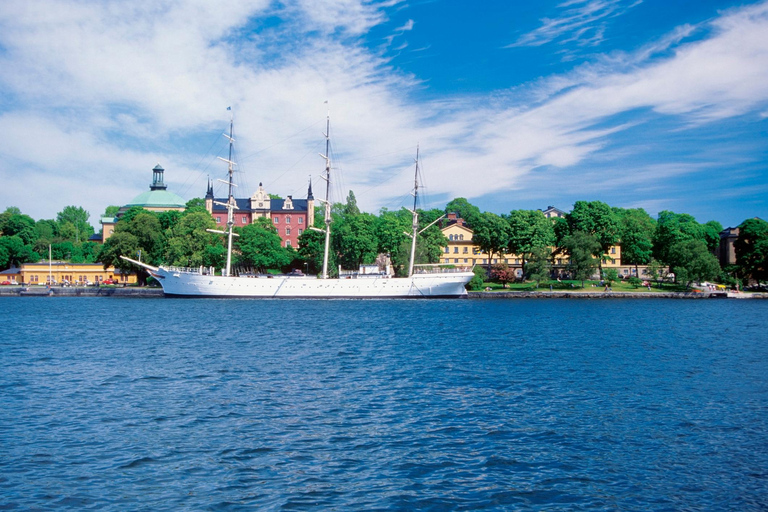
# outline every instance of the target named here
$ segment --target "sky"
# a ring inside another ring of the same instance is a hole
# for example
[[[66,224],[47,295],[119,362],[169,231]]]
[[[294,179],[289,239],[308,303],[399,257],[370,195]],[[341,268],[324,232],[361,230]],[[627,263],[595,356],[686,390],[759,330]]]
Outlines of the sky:
[[[167,189],[186,199],[204,196],[208,180],[225,179],[228,141],[223,135],[234,116],[237,197],[250,197],[261,182],[269,193],[304,199],[310,180],[316,197],[324,197],[325,118],[331,117],[332,201],[343,201],[351,189],[363,211],[396,210],[410,203],[417,146],[422,174],[420,207],[441,209],[454,197],[464,197],[483,210],[503,214],[515,209],[571,208],[576,200],[598,200],[622,208],[643,208],[654,217],[663,210],[692,214],[701,223],[716,219],[728,228],[752,217],[768,218],[768,1],[656,0],[487,0],[479,3],[456,0],[167,0],[30,0],[0,2],[0,211],[12,205],[36,219],[52,218],[67,205],[84,206],[94,227],[108,205],[123,205],[148,189],[156,163],[164,167]],[[225,186],[216,180],[216,196],[226,195]]]

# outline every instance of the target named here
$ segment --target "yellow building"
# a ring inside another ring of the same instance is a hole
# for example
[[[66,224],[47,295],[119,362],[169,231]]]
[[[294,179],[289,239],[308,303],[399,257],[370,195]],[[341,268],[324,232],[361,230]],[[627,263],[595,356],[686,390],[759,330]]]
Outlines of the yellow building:
[[[449,217],[448,224],[441,230],[448,240],[448,244],[443,250],[440,261],[441,264],[461,265],[478,265],[485,266],[499,264],[505,264],[517,269],[518,278],[523,276],[523,262],[521,256],[514,254],[494,254],[490,262],[487,253],[483,253],[478,246],[474,245],[472,240],[473,234],[472,230],[464,225],[462,220],[454,217]],[[602,268],[615,268],[620,276],[628,277],[635,275],[635,267],[621,264],[621,248],[619,244],[611,247],[602,260]],[[553,257],[552,268],[553,272],[560,273],[567,268],[569,261],[567,255],[558,254]],[[645,276],[644,271],[645,267],[639,267],[641,278]]]
[[[64,284],[77,285],[85,285],[101,283],[110,280],[118,284],[134,284],[138,281],[135,273],[126,274],[113,267],[109,267],[105,270],[101,263],[90,263],[48,262],[43,263],[26,263],[17,269],[9,269],[16,272],[12,274],[6,271],[4,279],[12,280],[21,284],[33,285],[38,284],[51,284],[60,285]]]

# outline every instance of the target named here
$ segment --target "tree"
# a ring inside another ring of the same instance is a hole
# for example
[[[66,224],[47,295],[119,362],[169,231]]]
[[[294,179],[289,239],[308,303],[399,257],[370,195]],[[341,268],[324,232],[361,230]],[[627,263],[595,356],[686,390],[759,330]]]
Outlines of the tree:
[[[293,258],[292,254],[281,245],[281,239],[272,223],[267,218],[259,218],[255,223],[247,225],[237,230],[240,236],[235,241],[240,254],[238,261],[240,265],[253,267],[264,273],[267,269],[280,269],[290,264]]]
[[[473,240],[478,246],[482,252],[488,254],[488,270],[490,270],[494,254],[501,254],[507,247],[509,243],[510,228],[508,223],[502,218],[495,214],[488,212],[484,212],[477,220],[473,231]]]
[[[137,270],[135,265],[120,258],[120,256],[125,256],[137,259],[140,249],[139,239],[127,230],[117,230],[106,241],[100,253],[100,259],[105,269],[112,266],[125,272],[129,272]],[[138,278],[140,283],[145,283],[148,275],[144,269],[140,268],[137,273]]]
[[[683,283],[687,288],[694,282],[701,282],[705,280],[712,280],[718,277],[721,271],[719,264],[716,257],[710,253],[705,242],[701,240],[685,239],[674,243],[669,252],[670,263],[672,271],[675,275],[676,282]]]
[[[502,283],[502,288],[506,288],[506,282],[514,282],[516,279],[516,273],[514,268],[510,268],[505,262],[500,264],[496,264],[491,267],[491,278],[496,280]]]
[[[375,231],[375,217],[368,213],[350,213],[334,221],[334,228],[332,232],[332,240],[334,249],[338,256],[338,260],[342,267],[348,269],[358,269],[360,265],[372,263],[375,259],[377,254],[378,242]]]
[[[201,198],[193,198],[186,202],[184,213],[189,213],[197,211],[207,212],[205,205],[205,200]]]
[[[544,216],[540,210],[512,210],[507,218],[510,228],[508,246],[508,252],[520,255],[524,264],[532,252],[537,249],[550,247],[554,245],[555,237],[552,221]]]
[[[88,240],[91,235],[95,232],[93,226],[88,222],[89,214],[84,208],[75,206],[66,206],[62,211],[58,213],[56,221],[59,226],[59,231],[63,237],[68,239],[73,240],[77,243]]]
[[[219,254],[223,251],[212,252],[205,250],[209,247],[219,245],[223,250],[223,246],[218,236],[207,231],[216,227],[214,220],[207,211],[192,210],[184,213],[171,229],[167,241],[165,261],[172,265],[193,267],[204,266],[217,266],[222,262],[217,259],[211,262],[210,254]]]
[[[298,241],[299,245],[298,252],[299,257],[307,264],[307,272],[311,274],[319,274],[322,270],[324,250],[324,233],[308,229],[299,236]],[[332,251],[329,255],[329,271],[335,269],[337,265],[335,255]]]
[[[653,253],[653,236],[656,226],[654,219],[641,208],[635,209],[624,209],[616,208],[614,210],[619,220],[621,248],[621,258],[623,264],[635,265],[635,274],[639,275],[639,265],[647,265],[651,260]]]
[[[615,214],[609,205],[600,201],[576,201],[573,210],[566,216],[572,233],[580,231],[593,236],[600,246],[593,255],[598,258],[598,266],[602,271],[602,256],[607,253],[611,246],[616,244],[619,240],[619,225]]]
[[[460,197],[454,199],[447,204],[445,210],[445,214],[455,213],[466,222],[466,223],[470,228],[474,229],[475,225],[479,220],[482,214],[479,208],[469,203],[467,199]]]
[[[577,231],[563,240],[563,244],[567,254],[569,255],[569,267],[574,279],[581,280],[583,289],[584,281],[591,278],[595,270],[598,266],[599,259],[594,256],[601,250],[601,245],[595,236],[581,231]]]
[[[117,216],[119,212],[120,207],[118,206],[110,205],[112,206],[107,206],[103,215],[101,216],[105,217],[109,217],[113,218]]]
[[[129,219],[122,218],[115,226],[115,234],[119,231],[126,231],[134,235],[138,241],[139,247],[142,251],[142,260],[152,264],[159,264],[163,262],[163,257],[165,250],[165,237],[163,229],[157,214],[152,213],[142,209],[142,210]]]
[[[740,274],[759,283],[768,281],[768,222],[757,218],[745,220],[739,227],[739,235],[734,244],[736,255],[736,263]]]
[[[670,256],[670,251],[675,243],[686,240],[705,240],[704,230],[694,217],[688,214],[679,214],[669,211],[663,211],[659,213],[653,240],[653,257],[662,262],[671,265]]]
[[[385,208],[381,210],[375,222],[375,231],[377,235],[378,243],[378,252],[390,255],[391,263],[395,271],[398,275],[402,275],[404,269],[406,269],[409,262],[409,257],[401,252],[401,247],[409,238],[404,234],[411,231],[411,222],[412,218],[411,213],[404,209],[397,211],[389,211]]]
[[[548,247],[535,247],[531,252],[524,266],[526,278],[535,282],[537,288],[539,287],[541,282],[550,278],[551,268],[551,252]]]

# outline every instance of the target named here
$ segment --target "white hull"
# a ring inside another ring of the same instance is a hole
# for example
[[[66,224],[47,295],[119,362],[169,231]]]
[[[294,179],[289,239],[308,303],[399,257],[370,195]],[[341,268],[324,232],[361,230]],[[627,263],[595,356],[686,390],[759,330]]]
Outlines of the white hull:
[[[202,297],[277,298],[417,298],[462,297],[467,295],[465,285],[473,278],[473,272],[438,273],[416,274],[409,278],[392,278],[385,276],[367,276],[325,280],[307,276],[241,277],[227,277],[180,271],[160,267],[151,271],[152,275],[157,278],[167,296]]]

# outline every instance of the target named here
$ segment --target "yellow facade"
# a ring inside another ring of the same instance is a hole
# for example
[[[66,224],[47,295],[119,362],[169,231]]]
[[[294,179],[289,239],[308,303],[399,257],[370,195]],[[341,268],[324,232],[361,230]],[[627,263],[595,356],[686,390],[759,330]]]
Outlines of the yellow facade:
[[[518,254],[493,254],[493,260],[489,262],[487,253],[481,252],[480,248],[472,243],[472,230],[455,222],[441,230],[448,239],[448,244],[443,250],[440,261],[441,264],[482,265],[506,264],[512,267],[519,267],[521,270],[519,274],[522,275],[522,259]],[[602,260],[603,268],[616,268],[620,275],[629,275],[634,272],[634,267],[625,266],[621,264],[621,249],[619,244],[611,247]],[[569,261],[567,255],[559,254],[554,256],[553,265],[554,269],[567,267]]]
[[[120,284],[134,284],[138,281],[135,273],[125,274],[111,266],[105,270],[102,264],[98,263],[92,264],[79,264],[64,262],[52,262],[51,264],[47,263],[26,263],[20,267],[16,280],[21,284],[35,285],[56,284],[84,285],[102,283],[110,279]]]

